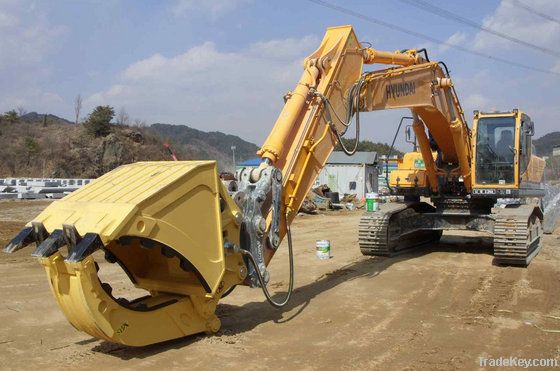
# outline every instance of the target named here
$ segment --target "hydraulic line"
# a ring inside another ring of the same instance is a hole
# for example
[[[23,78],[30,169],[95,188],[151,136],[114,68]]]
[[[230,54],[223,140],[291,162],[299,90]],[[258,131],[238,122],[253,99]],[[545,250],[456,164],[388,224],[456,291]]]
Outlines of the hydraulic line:
[[[407,116],[402,116],[401,119],[392,141],[391,146],[387,155],[387,158],[385,164],[385,178],[387,186],[387,187],[391,193],[393,191],[392,190],[389,183],[389,178],[388,163],[393,150],[396,139],[398,135],[403,122],[406,119],[413,119],[413,117]]]
[[[237,286],[238,285],[235,285],[231,287],[221,296],[221,300],[222,299],[226,297],[232,293]]]
[[[294,275],[293,252],[291,233],[291,230],[288,221],[288,216],[286,213],[287,240],[288,238],[289,264],[289,270],[290,270],[288,291],[283,301],[279,302],[274,301],[271,296],[268,290],[264,279],[252,254],[247,250],[241,249],[240,251],[243,255],[247,256],[253,265],[263,292],[267,300],[273,307],[277,308],[281,308],[285,306],[289,301],[291,297],[293,291]]]
[[[328,97],[318,92],[314,92],[314,95],[320,98],[325,107],[324,113],[327,123],[336,136],[340,144],[342,149],[345,154],[351,156],[356,153],[359,142],[360,125],[359,116],[359,101],[360,97],[359,95],[362,87],[365,81],[363,77],[352,86],[349,93],[347,107],[347,115],[346,120],[342,120],[332,105]],[[355,142],[352,150],[348,150],[342,141],[342,137],[350,126],[354,113],[356,126],[355,131]],[[337,131],[332,121],[332,115],[346,128],[342,133],[342,134]]]
[[[422,48],[422,49],[417,50],[417,53],[424,53],[425,58],[426,62],[430,62],[426,48]]]

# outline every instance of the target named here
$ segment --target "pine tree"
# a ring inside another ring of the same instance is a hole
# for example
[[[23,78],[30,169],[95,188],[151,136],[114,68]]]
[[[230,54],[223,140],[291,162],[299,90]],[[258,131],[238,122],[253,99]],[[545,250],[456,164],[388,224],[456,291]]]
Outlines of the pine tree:
[[[89,115],[84,125],[89,133],[97,137],[104,136],[108,135],[111,131],[111,121],[113,120],[115,113],[113,107],[108,106],[97,106]]]

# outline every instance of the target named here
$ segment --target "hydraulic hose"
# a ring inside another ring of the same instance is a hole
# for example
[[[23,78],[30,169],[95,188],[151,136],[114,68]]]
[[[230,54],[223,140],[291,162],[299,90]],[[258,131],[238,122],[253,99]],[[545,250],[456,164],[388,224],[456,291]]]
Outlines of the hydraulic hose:
[[[221,296],[221,300],[222,299],[226,297],[232,293],[237,286],[235,285],[231,287]]]
[[[401,119],[391,144],[385,163],[385,178],[387,185],[388,190],[389,189],[390,193],[392,193],[392,190],[389,183],[389,178],[388,163],[393,150],[396,139],[398,135],[403,122],[406,119],[413,119],[413,117],[407,116],[402,116]]]
[[[287,240],[288,238],[289,264],[289,270],[290,270],[288,291],[283,301],[279,302],[274,301],[271,296],[268,290],[264,279],[253,256],[250,251],[242,249],[240,250],[243,255],[247,256],[249,260],[253,265],[263,292],[267,300],[273,307],[277,308],[281,308],[285,306],[289,301],[291,297],[293,291],[294,275],[293,252],[291,233],[290,227],[288,223],[288,216],[286,213]]]
[[[424,53],[425,59],[428,62],[430,62],[426,48],[422,48],[422,49],[417,50],[417,53]]]
[[[351,156],[356,153],[359,142],[360,126],[359,114],[360,110],[359,107],[360,91],[365,81],[363,77],[353,85],[349,93],[347,104],[347,115],[346,120],[342,120],[327,97],[321,93],[315,92],[315,95],[319,97],[325,106],[324,113],[326,121],[336,136],[340,144],[342,149],[345,154]],[[342,136],[344,135],[351,124],[352,118],[355,113],[355,121],[356,125],[355,132],[355,142],[352,150],[347,149],[342,140]],[[345,128],[342,134],[337,131],[332,121],[332,114]]]

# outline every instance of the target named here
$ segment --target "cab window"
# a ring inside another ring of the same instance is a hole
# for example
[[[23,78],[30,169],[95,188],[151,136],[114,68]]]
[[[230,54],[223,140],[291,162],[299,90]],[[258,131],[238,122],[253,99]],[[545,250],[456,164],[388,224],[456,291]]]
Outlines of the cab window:
[[[480,184],[511,184],[514,182],[515,144],[515,118],[511,117],[488,117],[479,119],[477,127],[476,160],[476,182]]]

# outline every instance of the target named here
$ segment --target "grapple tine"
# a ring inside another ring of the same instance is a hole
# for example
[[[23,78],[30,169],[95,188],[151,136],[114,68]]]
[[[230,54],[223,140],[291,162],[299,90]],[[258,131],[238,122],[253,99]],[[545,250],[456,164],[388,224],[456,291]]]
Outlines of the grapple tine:
[[[81,238],[74,225],[68,224],[63,224],[62,226],[63,236],[65,243],[68,247],[69,251],[72,251],[76,245],[80,242]]]
[[[5,247],[4,251],[7,253],[12,253],[17,251],[21,249],[34,242],[38,245],[42,243],[49,235],[42,223],[36,222],[32,222],[32,226],[23,228],[14,239],[11,240],[9,244]]]
[[[65,240],[63,235],[63,231],[59,229],[53,231],[53,233],[46,239],[42,242],[32,254],[32,256],[37,257],[49,257],[57,251],[65,244]]]
[[[72,248],[70,253],[66,261],[71,262],[80,262],[85,258],[90,255],[98,249],[102,249],[104,246],[102,241],[98,234],[94,233],[87,233],[74,248]]]
[[[33,231],[34,233],[35,240],[34,240],[37,244],[38,245],[42,243],[46,238],[48,238],[49,234],[42,223],[40,222],[31,222]]]
[[[35,238],[32,227],[25,227],[15,236],[5,248],[4,251],[8,253],[12,253],[21,249],[31,243],[35,241]]]

